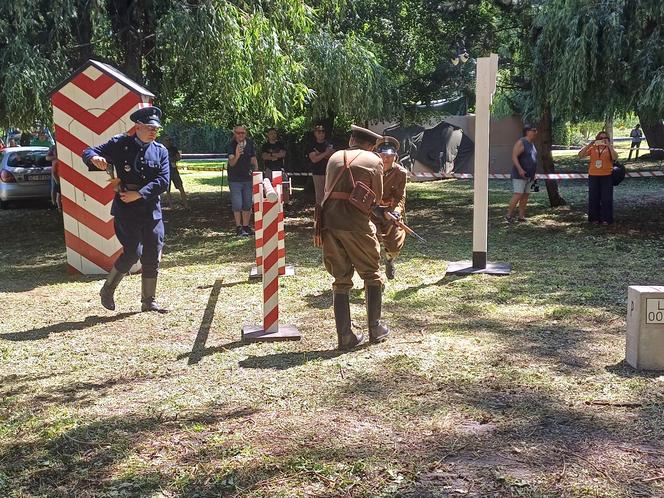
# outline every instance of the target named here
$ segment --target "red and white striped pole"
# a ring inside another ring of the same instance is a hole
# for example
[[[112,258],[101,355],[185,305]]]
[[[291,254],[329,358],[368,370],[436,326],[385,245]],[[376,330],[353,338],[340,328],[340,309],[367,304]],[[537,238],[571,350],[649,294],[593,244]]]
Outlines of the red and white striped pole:
[[[263,225],[261,207],[262,198],[263,194],[262,190],[263,174],[259,171],[254,171],[252,177],[253,208],[254,216],[255,245],[256,247],[256,268],[260,269],[262,262],[262,251],[263,239],[262,235],[263,231]]]
[[[278,227],[278,237],[279,275],[286,275],[285,252],[285,234],[284,221],[283,198],[283,182],[282,171],[273,171],[272,183],[279,198]]]
[[[267,333],[277,332],[279,327],[278,318],[279,313],[278,298],[279,256],[278,258],[279,196],[268,179],[263,179],[264,198],[262,203],[263,209],[263,262],[262,266],[263,284],[263,330]]]
[[[242,331],[242,341],[248,342],[297,340],[301,338],[298,329],[291,325],[279,325],[279,298],[280,254],[279,250],[280,230],[280,215],[283,224],[282,200],[279,194],[281,185],[277,183],[277,190],[269,179],[263,179],[258,186],[258,194],[253,195],[258,204],[256,212],[260,212],[261,226],[261,241],[260,250],[261,260],[260,271],[263,281],[263,321],[262,326],[243,326]],[[259,245],[257,241],[257,255]]]
[[[262,273],[263,245],[264,222],[263,218],[264,214],[261,207],[262,198],[264,189],[263,184],[264,179],[261,172],[253,172],[252,181],[254,221],[255,233],[256,255],[256,265],[251,268],[249,275],[249,279],[256,279],[261,277]],[[279,274],[285,276],[292,276],[295,274],[293,265],[286,265],[285,260],[285,235],[283,201],[283,175],[282,171],[273,171],[271,184],[278,197],[278,205],[279,209],[278,218],[278,236]]]

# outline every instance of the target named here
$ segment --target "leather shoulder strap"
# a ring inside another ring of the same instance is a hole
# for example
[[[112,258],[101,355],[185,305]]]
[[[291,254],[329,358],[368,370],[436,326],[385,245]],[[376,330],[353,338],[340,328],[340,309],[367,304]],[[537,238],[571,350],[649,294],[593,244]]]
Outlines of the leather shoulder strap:
[[[324,197],[321,203],[321,207],[325,203],[331,193],[341,177],[346,169],[348,168],[346,153],[344,149],[343,154],[344,165],[340,169],[331,185],[329,190],[326,190]]]

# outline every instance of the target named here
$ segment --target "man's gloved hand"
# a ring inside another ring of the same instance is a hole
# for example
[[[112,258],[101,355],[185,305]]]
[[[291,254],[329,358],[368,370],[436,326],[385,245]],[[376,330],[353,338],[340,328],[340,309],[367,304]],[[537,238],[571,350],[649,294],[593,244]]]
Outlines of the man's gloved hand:
[[[386,208],[378,205],[374,205],[372,208],[372,214],[377,218],[381,219],[385,217],[385,214]]]

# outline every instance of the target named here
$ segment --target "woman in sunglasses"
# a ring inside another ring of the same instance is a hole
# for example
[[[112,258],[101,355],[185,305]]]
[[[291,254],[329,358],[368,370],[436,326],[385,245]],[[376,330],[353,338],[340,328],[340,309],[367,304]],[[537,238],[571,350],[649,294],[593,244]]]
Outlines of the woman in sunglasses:
[[[596,135],[596,139],[581,149],[577,157],[589,157],[588,184],[589,189],[588,202],[588,222],[597,224],[608,225],[613,223],[613,183],[612,174],[614,161],[618,159],[618,154],[612,146],[610,136],[603,131]]]

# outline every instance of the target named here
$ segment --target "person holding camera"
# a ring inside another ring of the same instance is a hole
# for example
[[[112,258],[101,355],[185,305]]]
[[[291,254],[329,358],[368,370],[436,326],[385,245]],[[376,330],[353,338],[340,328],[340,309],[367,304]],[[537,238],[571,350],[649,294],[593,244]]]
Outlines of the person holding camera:
[[[245,126],[239,125],[232,130],[234,135],[227,148],[228,158],[228,179],[232,209],[236,226],[236,236],[248,236],[253,235],[253,231],[249,226],[252,207],[252,173],[258,166],[254,142],[247,138],[247,131]]]
[[[602,131],[596,135],[596,139],[581,149],[577,157],[589,157],[588,186],[589,190],[588,199],[588,222],[597,224],[608,225],[613,223],[613,164],[618,158],[618,154],[613,147],[608,132]]]
[[[512,163],[513,165],[511,175],[513,190],[513,196],[509,203],[506,218],[507,223],[514,223],[513,213],[518,204],[518,222],[525,222],[526,207],[531,189],[534,186],[537,166],[537,151],[534,144],[534,141],[537,135],[537,127],[528,124],[523,127],[523,137],[518,140],[513,147],[512,156]]]

